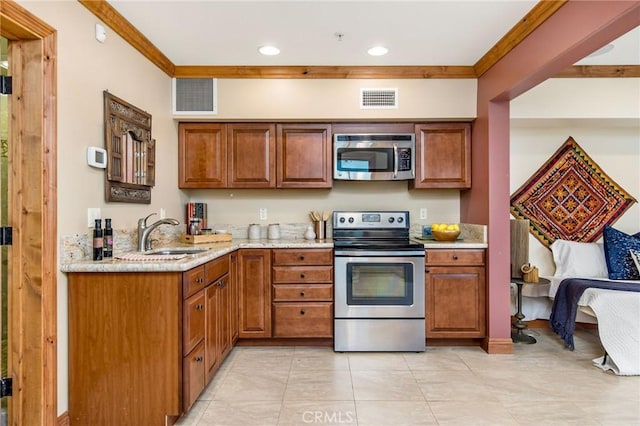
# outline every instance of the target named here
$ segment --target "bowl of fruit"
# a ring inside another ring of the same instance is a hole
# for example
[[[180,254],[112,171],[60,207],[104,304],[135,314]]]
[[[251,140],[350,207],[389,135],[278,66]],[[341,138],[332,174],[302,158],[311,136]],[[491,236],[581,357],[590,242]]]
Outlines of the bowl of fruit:
[[[431,228],[433,237],[437,241],[455,241],[460,234],[460,229],[458,224],[433,224]]]

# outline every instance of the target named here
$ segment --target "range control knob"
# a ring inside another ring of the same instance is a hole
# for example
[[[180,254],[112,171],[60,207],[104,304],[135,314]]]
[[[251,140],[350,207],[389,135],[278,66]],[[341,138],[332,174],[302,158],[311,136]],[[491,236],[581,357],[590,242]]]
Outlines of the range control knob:
[[[354,221],[354,218],[353,217],[349,217],[348,221],[351,225]]]
[[[388,220],[389,223],[393,223],[395,219],[393,217],[389,217]]]
[[[398,223],[402,223],[404,220],[405,219],[401,216],[399,217],[398,217],[397,221]]]
[[[339,220],[340,223],[344,223],[345,222],[345,218],[344,217],[340,217]]]

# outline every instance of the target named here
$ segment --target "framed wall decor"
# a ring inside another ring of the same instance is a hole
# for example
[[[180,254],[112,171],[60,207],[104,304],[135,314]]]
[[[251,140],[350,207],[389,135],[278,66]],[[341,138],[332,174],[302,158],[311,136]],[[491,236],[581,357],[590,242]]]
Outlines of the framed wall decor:
[[[104,123],[105,145],[108,159],[105,176],[105,201],[110,202],[122,202],[150,204],[151,200],[151,189],[155,183],[155,148],[156,140],[151,138],[152,118],[150,114],[109,93],[104,90]]]

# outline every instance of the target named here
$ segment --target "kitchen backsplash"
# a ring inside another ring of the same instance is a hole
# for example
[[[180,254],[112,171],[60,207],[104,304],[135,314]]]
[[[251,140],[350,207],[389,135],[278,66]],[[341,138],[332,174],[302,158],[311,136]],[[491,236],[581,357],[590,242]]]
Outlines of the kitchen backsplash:
[[[60,250],[62,263],[92,259],[92,236],[89,231],[87,234],[77,234],[61,236]],[[152,232],[153,247],[159,248],[173,245],[180,241],[180,235],[185,231],[185,224],[175,226],[163,225]],[[114,229],[114,235],[113,250],[114,254],[126,253],[136,250],[137,242],[137,229]],[[304,234],[307,228],[312,223],[292,223],[286,224],[280,223],[280,239],[287,240],[304,239]],[[460,224],[462,240],[466,240],[486,242],[486,225]],[[228,224],[208,224],[212,230],[224,230],[232,235],[235,240],[248,238],[248,225]],[[421,236],[423,224],[413,224],[410,229],[410,236]],[[268,224],[260,224],[261,238],[266,240]],[[326,239],[332,239],[332,225],[330,219],[327,223]]]

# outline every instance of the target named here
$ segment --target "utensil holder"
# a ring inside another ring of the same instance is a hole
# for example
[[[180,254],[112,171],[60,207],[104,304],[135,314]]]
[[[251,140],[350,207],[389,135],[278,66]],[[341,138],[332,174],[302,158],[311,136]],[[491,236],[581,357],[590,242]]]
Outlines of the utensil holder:
[[[324,240],[325,238],[326,226],[326,222],[324,221],[315,221],[314,224],[314,229],[316,236],[316,240]]]

